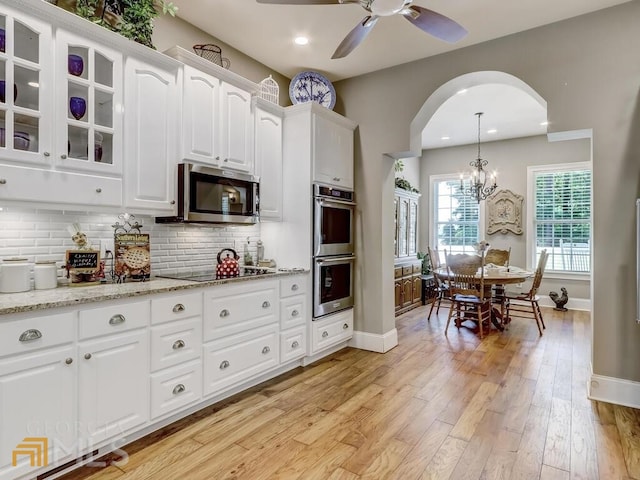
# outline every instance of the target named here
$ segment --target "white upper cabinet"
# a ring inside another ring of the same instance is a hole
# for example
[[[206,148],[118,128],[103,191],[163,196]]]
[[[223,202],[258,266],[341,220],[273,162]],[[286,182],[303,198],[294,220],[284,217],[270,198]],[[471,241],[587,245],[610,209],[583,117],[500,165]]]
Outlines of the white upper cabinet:
[[[254,119],[251,101],[253,96],[258,89],[257,85],[215,64],[179,47],[174,47],[164,53],[184,63],[184,80],[182,127],[182,156],[184,160],[199,162],[216,167],[254,173]]]
[[[173,67],[163,67],[151,64],[130,57],[126,59],[125,72],[126,83],[125,88],[125,125],[126,129],[125,152],[126,163],[125,170],[125,206],[155,213],[170,213],[174,210],[176,190],[175,179],[178,153],[179,111],[178,77],[181,73],[177,64]]]
[[[353,190],[354,184],[354,125],[342,117],[324,115],[318,112],[313,114],[313,181]]]
[[[260,220],[282,220],[283,175],[283,111],[277,106],[267,106],[262,102],[258,102],[255,111],[255,148],[256,172],[260,180]]]
[[[0,5],[0,27],[4,32],[4,44],[0,51],[0,161],[5,162],[46,166],[51,163],[53,115],[54,84],[52,71],[54,58],[51,50],[52,40],[52,29],[50,25],[40,20],[31,18],[4,5]]]
[[[120,175],[122,171],[123,80],[122,53],[64,30],[60,29],[56,33],[56,80],[55,159],[57,168],[77,170],[108,175]]]

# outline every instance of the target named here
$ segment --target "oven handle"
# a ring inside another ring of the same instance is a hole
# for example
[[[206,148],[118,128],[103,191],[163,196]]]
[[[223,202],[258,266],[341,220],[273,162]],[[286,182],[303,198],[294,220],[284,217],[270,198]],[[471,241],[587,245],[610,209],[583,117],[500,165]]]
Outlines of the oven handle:
[[[314,261],[319,264],[326,263],[343,263],[346,261],[355,261],[356,257],[357,256],[346,256],[344,257],[320,258],[318,258]]]
[[[322,197],[316,197],[316,202],[321,206],[329,206],[333,205],[344,206],[350,206],[355,207],[357,203],[353,202],[336,199],[330,199]]]

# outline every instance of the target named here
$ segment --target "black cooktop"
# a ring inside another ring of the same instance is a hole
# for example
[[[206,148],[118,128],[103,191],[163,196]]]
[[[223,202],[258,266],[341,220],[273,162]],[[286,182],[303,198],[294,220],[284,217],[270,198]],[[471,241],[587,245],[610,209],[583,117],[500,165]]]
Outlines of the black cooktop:
[[[229,276],[218,276],[214,270],[186,272],[173,272],[156,274],[155,276],[161,278],[166,278],[184,280],[199,282],[206,282],[223,279],[263,275],[276,273],[275,268],[261,267],[241,267],[239,275],[231,277]]]

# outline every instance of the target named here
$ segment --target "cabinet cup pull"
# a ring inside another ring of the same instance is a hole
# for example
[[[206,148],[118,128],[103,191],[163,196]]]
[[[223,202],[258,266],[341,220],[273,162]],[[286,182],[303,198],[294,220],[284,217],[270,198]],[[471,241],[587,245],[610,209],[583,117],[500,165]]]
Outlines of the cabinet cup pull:
[[[299,315],[299,311],[297,310],[293,310],[291,314],[292,317],[297,317]]]
[[[339,181],[342,179],[339,177],[333,177],[333,180],[335,181]]]
[[[1,179],[0,180],[0,184],[4,185],[5,184],[7,183],[7,180],[3,178]]]
[[[226,360],[222,362],[221,363],[219,368],[223,370],[229,367],[230,365],[229,361],[226,361]]]
[[[43,155],[46,157],[49,157],[50,156],[50,152],[46,151],[44,153],[43,151]]]
[[[174,200],[170,201],[171,206],[172,205],[175,205],[176,201]]]
[[[42,333],[39,330],[35,329],[28,329],[21,334],[19,338],[20,343],[21,342],[27,342],[31,341],[36,340],[42,337]]]
[[[345,330],[349,328],[349,325],[345,323],[344,325],[343,323],[343,329],[345,329]]]
[[[230,314],[230,313],[227,309],[223,309],[220,313],[219,316],[223,318],[229,316]]]
[[[67,159],[67,155],[66,154],[62,154],[61,153],[60,158],[64,160],[65,159]]]
[[[230,160],[227,158],[226,158],[222,161],[227,162]]]
[[[327,338],[329,335],[327,331],[323,331],[322,336],[323,338]]]
[[[173,307],[173,312],[176,313],[182,312],[185,310],[185,306],[183,304],[179,303]]]
[[[85,359],[88,360],[92,358],[92,354],[90,353],[86,353],[84,356]]]
[[[294,341],[291,346],[292,349],[295,349],[299,347],[299,343],[298,341]]]
[[[266,354],[265,355],[269,353],[270,352],[270,348],[269,346],[265,346],[262,350],[262,354]]]
[[[175,350],[177,350],[185,347],[185,342],[182,340],[180,339],[174,342],[172,348]]]
[[[266,308],[265,309],[270,307],[271,305],[269,301],[264,301],[262,304],[262,308]]]
[[[111,317],[109,321],[109,324],[113,326],[121,324],[125,322],[126,318],[121,314],[116,314]]]
[[[291,290],[293,291],[297,291],[299,288],[300,287],[296,284],[294,284],[291,286]]]
[[[186,387],[182,384],[177,384],[173,389],[173,394],[176,395],[185,391],[186,389]]]
[[[102,189],[100,188],[96,188],[96,193],[101,193],[102,191]]]
[[[69,357],[65,359],[65,363],[68,365],[69,365],[73,363],[73,359]]]

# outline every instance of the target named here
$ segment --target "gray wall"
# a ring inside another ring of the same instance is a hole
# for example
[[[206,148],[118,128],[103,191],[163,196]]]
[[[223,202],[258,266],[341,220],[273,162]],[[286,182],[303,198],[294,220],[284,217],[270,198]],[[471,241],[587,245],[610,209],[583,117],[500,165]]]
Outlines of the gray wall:
[[[335,84],[340,100],[338,110],[359,124],[356,141],[356,189],[358,201],[359,269],[355,329],[381,335],[395,328],[392,286],[393,278],[393,159],[383,154],[409,151],[409,125],[431,93],[448,81],[469,72],[494,70],[509,73],[523,80],[548,102],[549,131],[556,132],[593,128],[594,235],[593,294],[593,372],[600,375],[640,381],[640,327],[635,322],[635,200],[640,190],[640,107],[638,95],[640,84],[639,40],[640,1],[633,1],[626,4],[441,55],[339,82]]]
[[[174,46],[179,46],[193,53],[193,45],[212,43],[220,47],[223,55],[231,61],[230,70],[256,83],[271,75],[279,86],[279,103],[283,106],[291,105],[288,93],[290,79],[276,72],[216,38],[179,18],[168,15],[160,15],[154,21],[153,42],[158,51],[162,52]]]
[[[481,144],[481,154],[483,159],[489,162],[488,171],[498,171],[498,190],[507,189],[526,198],[523,207],[523,227],[526,232],[522,235],[496,233],[492,235],[480,235],[489,242],[493,248],[511,248],[511,265],[526,267],[527,187],[527,167],[531,166],[575,162],[587,162],[591,160],[591,143],[588,139],[556,142],[548,142],[546,135],[502,141],[486,142]],[[430,241],[429,228],[432,216],[431,205],[433,194],[430,190],[430,179],[431,175],[454,174],[470,170],[469,163],[477,157],[477,145],[469,145],[424,151],[420,165],[420,190],[422,194],[420,201],[420,250],[424,250]],[[590,299],[590,284],[589,280],[559,279],[548,273],[542,283],[540,291],[543,296],[550,291],[559,291],[561,286],[567,287],[571,299]]]

